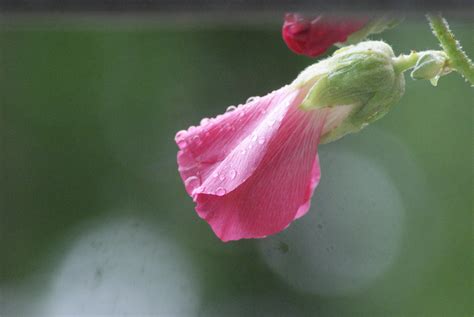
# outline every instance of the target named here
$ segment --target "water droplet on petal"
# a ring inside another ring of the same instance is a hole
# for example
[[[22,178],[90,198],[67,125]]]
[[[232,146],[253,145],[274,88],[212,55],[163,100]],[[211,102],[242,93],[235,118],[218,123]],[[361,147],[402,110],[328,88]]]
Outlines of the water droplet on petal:
[[[232,105],[228,107],[227,106],[226,112],[231,112],[237,109],[237,107],[233,105]]]
[[[214,171],[212,175],[215,179],[216,178],[220,175],[219,174],[216,170],[215,173]]]
[[[194,126],[190,126],[188,129],[189,132],[191,132],[195,130],[197,128]]]
[[[200,122],[201,125],[203,126],[207,125],[210,121],[210,119],[208,118],[203,118]]]
[[[225,175],[224,174],[220,174],[219,178],[221,181],[225,180]]]
[[[256,134],[255,133],[252,137],[252,141],[254,141],[254,143],[257,139],[258,138]]]
[[[202,142],[199,136],[197,135],[196,135],[192,137],[192,141],[196,143],[198,145],[200,145]]]
[[[187,147],[187,141],[183,139],[179,140],[177,140],[177,145],[178,143],[179,148],[183,149]]]
[[[184,130],[180,130],[182,131],[177,132],[176,137],[175,137],[177,141],[181,140],[181,139],[185,138],[185,137],[187,133],[188,132]]]
[[[224,188],[220,187],[216,189],[215,194],[219,196],[222,196],[226,194],[226,190]]]
[[[246,102],[246,103],[250,103],[259,99],[259,97],[257,96],[252,96],[254,97],[249,97]]]
[[[245,155],[246,154],[246,150],[244,148],[241,152],[242,155]]]
[[[200,184],[200,179],[196,176],[191,176],[185,180],[185,187],[193,189],[199,186]]]
[[[260,144],[263,144],[265,141],[265,137],[261,137],[258,139],[258,143]]]
[[[273,119],[268,122],[268,126],[271,127],[274,125],[276,120]]]
[[[237,174],[237,172],[233,169],[232,168],[229,172],[229,176],[231,180],[235,179],[235,178]]]

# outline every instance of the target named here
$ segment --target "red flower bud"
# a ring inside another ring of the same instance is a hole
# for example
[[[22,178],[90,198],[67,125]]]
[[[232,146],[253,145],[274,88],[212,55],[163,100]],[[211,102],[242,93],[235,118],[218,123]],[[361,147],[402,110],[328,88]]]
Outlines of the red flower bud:
[[[361,29],[367,23],[367,19],[354,19],[354,18],[343,20],[332,17],[320,16],[311,19],[295,13],[289,13],[285,15],[285,19],[282,30],[282,35],[284,40],[287,45],[293,52],[311,57],[315,57],[322,54],[331,46],[336,43],[341,43],[346,41],[349,35]]]

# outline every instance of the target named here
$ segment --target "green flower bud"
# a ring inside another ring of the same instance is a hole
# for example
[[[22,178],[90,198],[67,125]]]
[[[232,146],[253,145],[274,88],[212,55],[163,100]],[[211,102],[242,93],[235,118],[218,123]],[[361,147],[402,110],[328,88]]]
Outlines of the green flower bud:
[[[311,66],[300,74],[293,84],[310,88],[300,107],[304,110],[311,110],[325,108],[330,108],[336,111],[339,106],[350,107],[350,111],[345,111],[345,117],[338,121],[338,125],[323,134],[321,142],[326,143],[338,139],[348,133],[357,132],[368,124],[382,117],[403,95],[405,82],[402,72],[397,71],[393,62],[394,54],[390,46],[384,42],[376,41],[369,41],[342,48],[336,51],[333,56],[315,65]]]
[[[447,66],[448,56],[442,51],[427,51],[421,53],[411,74],[412,79],[423,79],[430,80],[433,85],[436,86],[437,82],[441,75],[444,75],[452,70]]]

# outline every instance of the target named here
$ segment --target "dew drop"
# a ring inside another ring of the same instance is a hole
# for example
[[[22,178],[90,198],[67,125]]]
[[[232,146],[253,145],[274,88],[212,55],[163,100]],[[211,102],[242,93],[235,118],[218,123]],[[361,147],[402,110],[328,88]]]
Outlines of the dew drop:
[[[226,190],[224,188],[220,187],[215,191],[215,193],[216,195],[221,196],[225,195],[226,194]]]
[[[254,143],[257,139],[258,138],[256,134],[255,133],[252,137],[252,141],[254,141]]]
[[[220,180],[223,181],[225,180],[225,175],[224,174],[220,174],[219,177]]]
[[[185,138],[185,137],[187,133],[188,132],[184,130],[180,130],[182,131],[177,132],[176,137],[175,137],[177,141],[179,141]]]
[[[196,176],[191,176],[185,180],[185,187],[193,189],[199,186],[200,184],[200,179]]]
[[[265,138],[264,137],[260,137],[258,140],[259,145],[260,144],[264,144],[265,140]]]
[[[219,175],[220,174],[216,171],[211,175],[215,178],[217,178]]]
[[[242,155],[245,155],[246,154],[246,150],[244,148],[241,152]]]
[[[192,141],[196,143],[198,145],[200,145],[202,142],[199,136],[197,135],[196,135],[192,137]]]
[[[207,125],[210,121],[210,119],[208,118],[203,118],[200,122],[201,125],[203,126]]]
[[[246,103],[250,103],[259,99],[259,97],[257,96],[252,96],[254,97],[249,97],[246,102]]]
[[[237,174],[237,172],[233,169],[232,168],[229,172],[229,176],[231,180],[235,179],[235,178]]]
[[[188,129],[189,132],[191,132],[195,130],[197,128],[194,126],[190,126]]]
[[[226,112],[231,112],[237,109],[237,107],[233,105],[232,105],[228,107],[227,106]]]
[[[177,145],[178,143],[179,148],[183,149],[187,147],[187,141],[183,139],[179,140],[177,140]]]
[[[274,125],[276,120],[273,119],[268,122],[268,126],[271,127]]]

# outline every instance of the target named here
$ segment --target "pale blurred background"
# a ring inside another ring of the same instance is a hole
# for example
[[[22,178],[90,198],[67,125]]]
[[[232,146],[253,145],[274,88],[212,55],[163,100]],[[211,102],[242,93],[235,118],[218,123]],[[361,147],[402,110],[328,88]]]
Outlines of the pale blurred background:
[[[310,213],[290,226],[286,231],[266,239],[223,243],[216,238],[206,223],[198,217],[177,173],[175,132],[224,111],[228,105],[243,103],[249,96],[262,95],[293,80],[300,70],[317,60],[293,55],[280,38],[281,17],[277,15],[260,20],[180,17],[94,16],[56,15],[52,17],[4,16],[0,24],[0,132],[1,140],[0,191],[0,316],[369,316],[473,316],[472,163],[473,90],[455,73],[442,78],[436,88],[424,81],[407,80],[405,96],[386,117],[359,133],[320,147],[322,179],[313,198]],[[397,53],[438,48],[437,41],[421,15],[411,16],[394,29],[373,37],[389,42]],[[473,19],[467,15],[450,18],[451,26],[470,56],[474,56]]]

